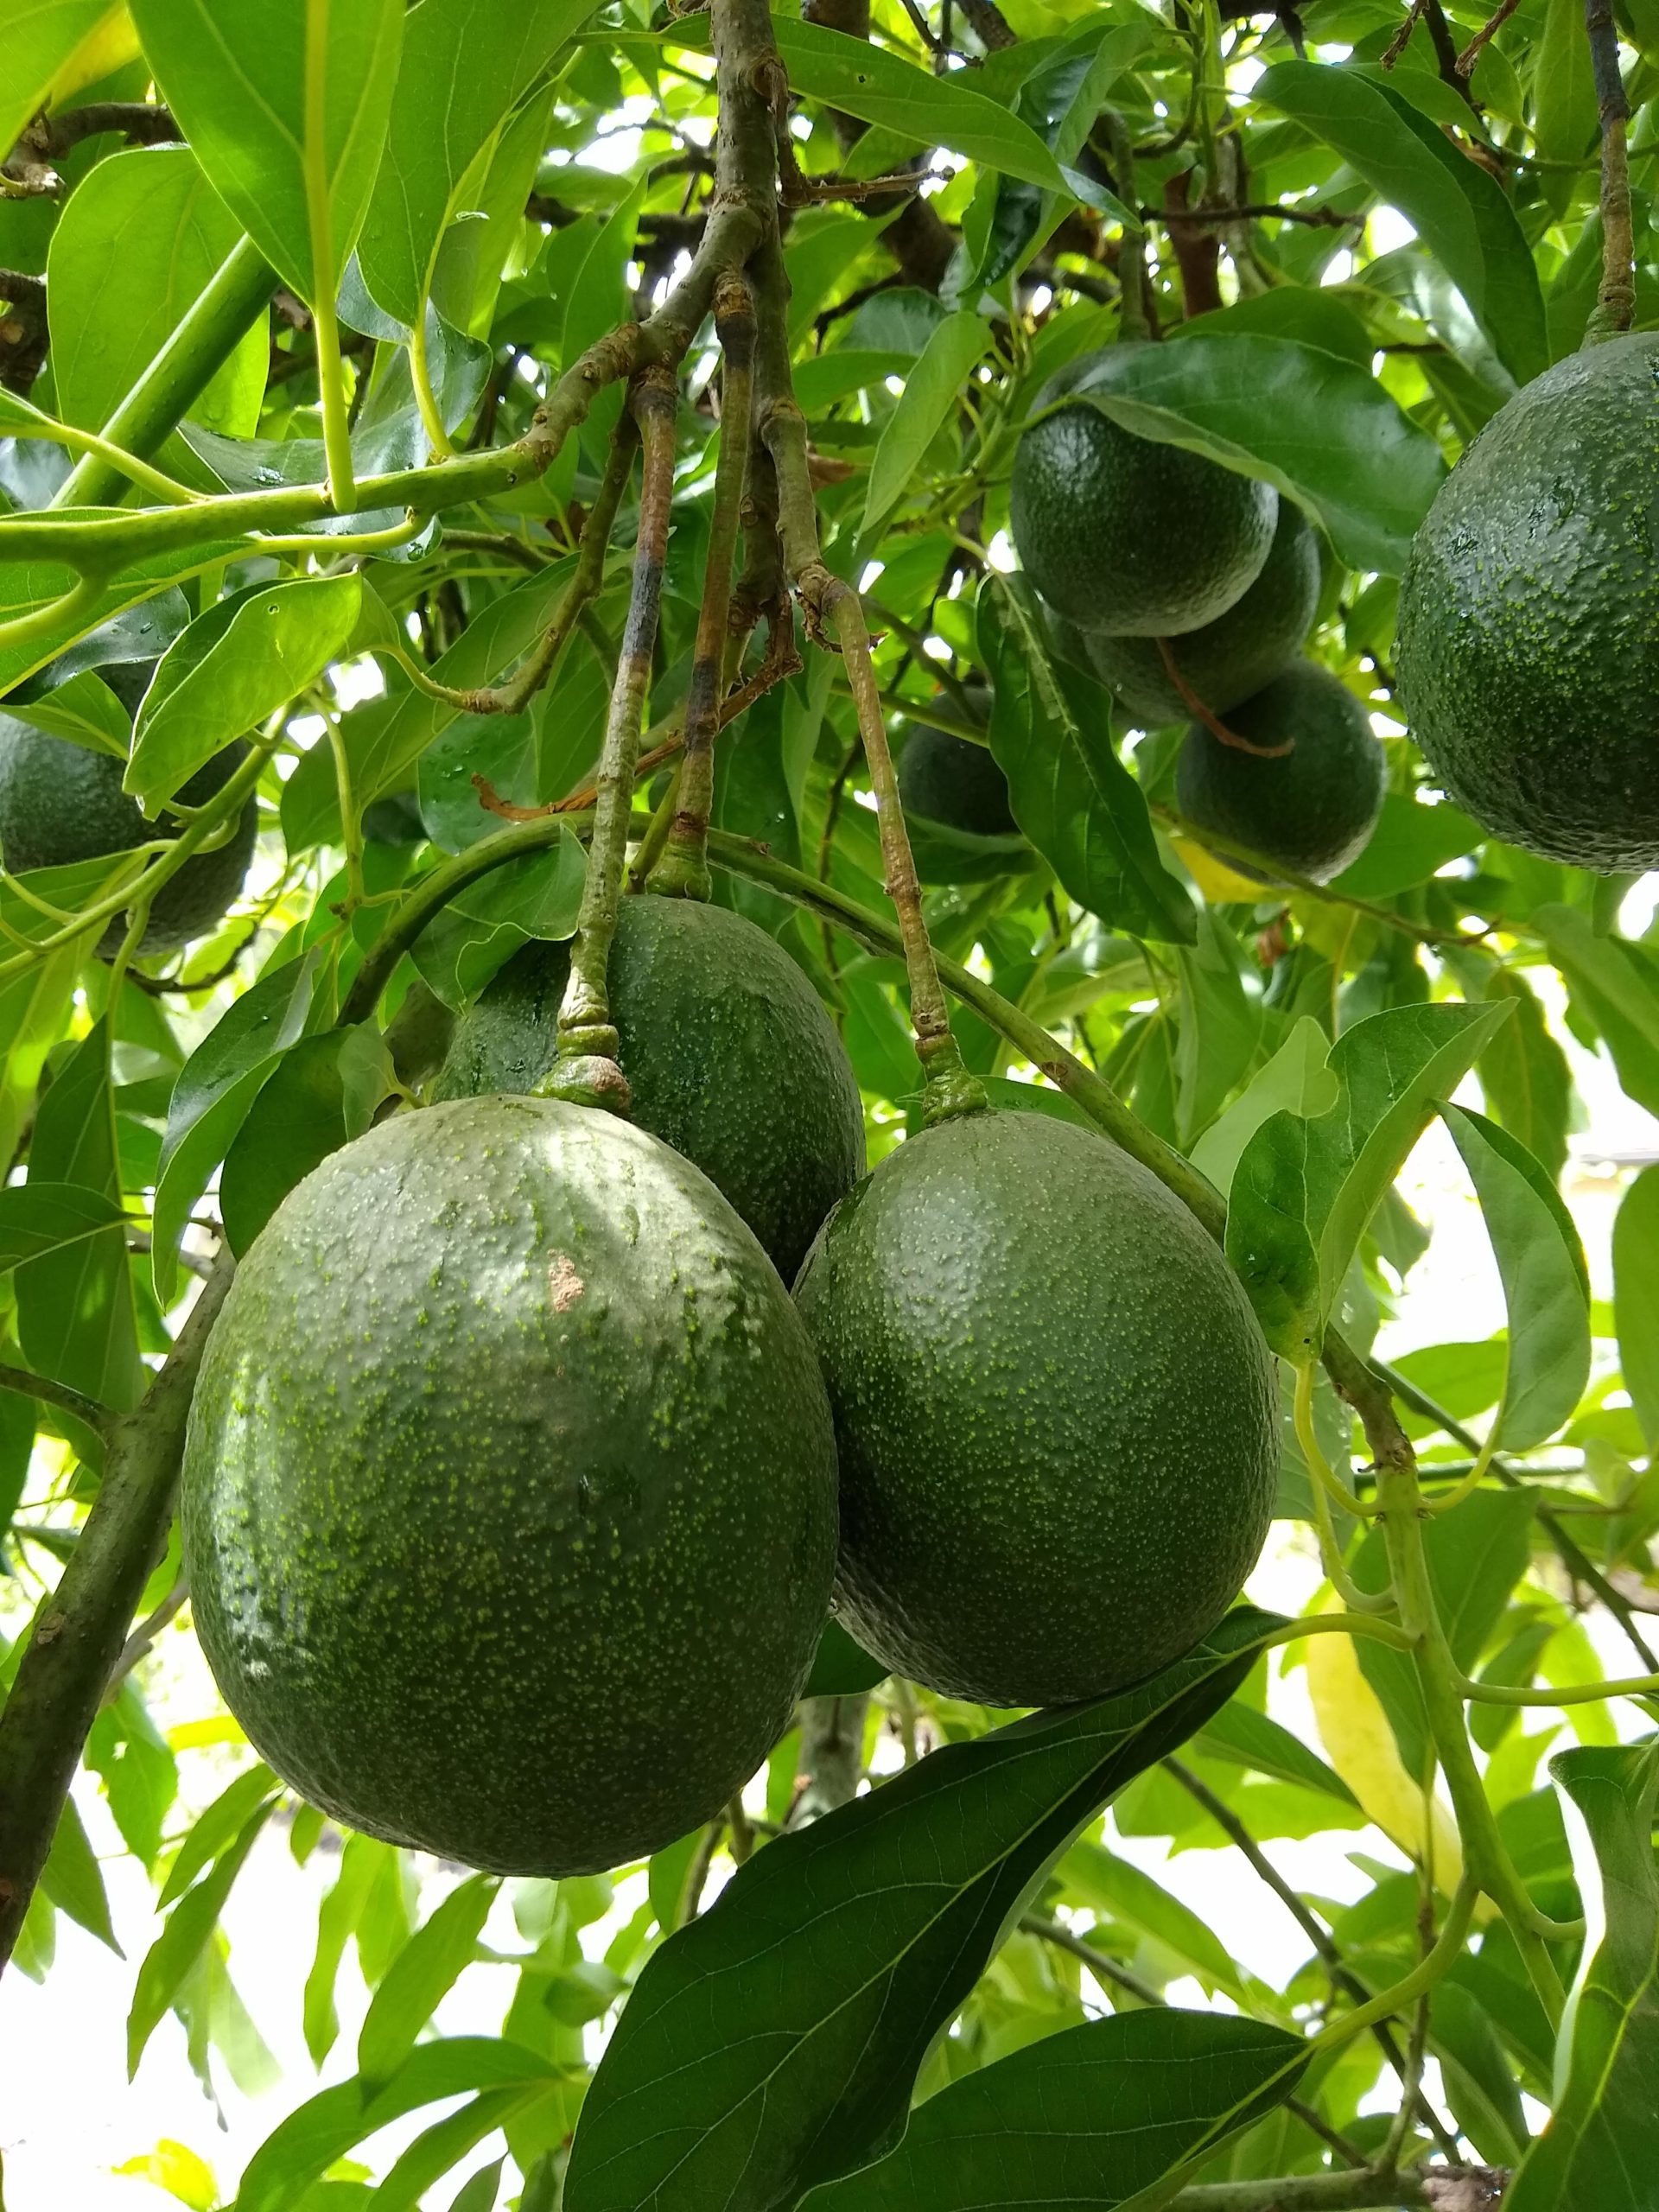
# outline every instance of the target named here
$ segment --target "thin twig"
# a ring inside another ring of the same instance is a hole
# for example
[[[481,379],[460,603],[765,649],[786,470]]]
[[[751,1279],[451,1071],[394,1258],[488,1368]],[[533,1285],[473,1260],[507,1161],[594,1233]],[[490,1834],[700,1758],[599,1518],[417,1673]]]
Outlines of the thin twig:
[[[1630,330],[1634,320],[1636,302],[1633,218],[1628,168],[1627,137],[1630,106],[1619,68],[1618,33],[1611,0],[1586,0],[1586,21],[1600,126],[1600,207],[1603,226],[1603,267],[1597,303],[1586,327],[1586,344],[1596,343]]]
[[[1166,675],[1186,708],[1211,735],[1226,747],[1261,760],[1287,757],[1294,749],[1294,739],[1273,747],[1260,746],[1237,734],[1221,721],[1190,686],[1180,671],[1169,639],[1160,636],[1154,639]]]
[[[101,1437],[107,1437],[119,1418],[113,1409],[62,1382],[8,1363],[0,1363],[0,1389],[34,1398],[74,1419]]]
[[[1458,73],[1466,79],[1471,77],[1482,53],[1497,32],[1514,15],[1521,0],[1500,0],[1500,3],[1487,21],[1473,36],[1458,57],[1456,66]]]

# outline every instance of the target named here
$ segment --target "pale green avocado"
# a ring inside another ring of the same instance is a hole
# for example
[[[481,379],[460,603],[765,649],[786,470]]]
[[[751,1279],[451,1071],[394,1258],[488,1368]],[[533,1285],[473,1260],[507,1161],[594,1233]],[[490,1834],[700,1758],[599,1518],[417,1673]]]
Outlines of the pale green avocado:
[[[831,1216],[804,1266],[795,1294],[828,1380],[842,1478],[838,1615],[857,1640],[891,1669],[945,1694],[998,1705],[1048,1705],[1097,1695],[1155,1672],[1194,1644],[1224,1611],[1255,1560],[1271,1518],[1279,1456],[1274,1364],[1243,1291],[1212,1241],[1159,1181],[1102,1137],[1041,1114],[982,1112],[946,1121],[899,1146]]]
[[[552,1876],[606,1869],[653,1852],[715,1814],[787,1726],[828,1611],[837,1526],[833,1435],[823,1384],[802,1325],[760,1245],[705,1177],[656,1138],[610,1116],[551,1101],[488,1096],[400,1115],[332,1156],[287,1197],[244,1260],[208,1345],[189,1421],[183,1473],[183,1554],[199,1635],[226,1702],[275,1770],[327,1813],[364,1832],[491,1871]]]

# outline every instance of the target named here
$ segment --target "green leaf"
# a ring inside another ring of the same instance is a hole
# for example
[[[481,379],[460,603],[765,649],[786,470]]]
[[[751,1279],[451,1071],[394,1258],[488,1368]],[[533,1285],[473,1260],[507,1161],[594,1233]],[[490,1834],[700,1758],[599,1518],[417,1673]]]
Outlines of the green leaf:
[[[490,2088],[425,2130],[402,2152],[373,2196],[373,2212],[418,2212],[419,2205],[434,2202],[425,2193],[475,2145],[499,2129],[512,2128],[516,2121],[539,2107],[552,2105],[560,2120],[554,2131],[556,2139],[569,2134],[569,2091],[563,2082],[536,2082]],[[481,2201],[488,2207],[494,2203],[493,2183],[491,2194]],[[474,2183],[492,2172],[486,2169],[472,2178]]]
[[[508,863],[482,877],[445,907],[416,941],[412,957],[423,979],[444,1002],[458,1012],[530,937],[558,941],[571,936],[576,924],[585,871],[585,849],[567,832],[554,845]]]
[[[1310,1015],[1301,1015],[1268,1062],[1255,1076],[1238,1097],[1199,1139],[1191,1153],[1194,1163],[1221,1191],[1228,1189],[1239,1159],[1255,1131],[1273,1115],[1283,1111],[1306,1118],[1326,1113],[1336,1104],[1339,1088],[1337,1077],[1328,1070],[1329,1040],[1319,1022]]]
[[[994,700],[989,733],[992,754],[1008,779],[1012,809],[1022,831],[1051,865],[1068,893],[1109,925],[1144,938],[1187,944],[1197,942],[1197,918],[1192,899],[1160,860],[1143,793],[1113,749],[1109,696],[1090,678],[1051,654],[1035,600],[1023,578],[996,576],[980,593],[976,627],[979,654],[993,681]]]
[[[0,1271],[96,1236],[99,1232],[124,1223],[124,1215],[118,1195],[66,1182],[54,1182],[31,1175],[29,1182],[0,1189]]]
[[[379,1030],[372,1021],[343,1032],[336,1030],[302,1039],[284,1053],[257,1095],[226,1152],[220,1179],[220,1214],[232,1251],[241,1257],[290,1190],[327,1157],[367,1128],[374,1109],[396,1088],[396,1079]]]
[[[1446,473],[1438,448],[1366,369],[1320,348],[1286,338],[1247,330],[1222,335],[1192,335],[1178,345],[1109,347],[1071,391],[1135,434],[1188,449],[1272,483],[1321,519],[1340,558],[1350,567],[1398,574]]]
[[[407,326],[416,324],[432,290],[440,245],[462,208],[461,188],[474,163],[563,45],[592,14],[596,0],[530,0],[505,10],[493,0],[423,0],[407,15],[397,86],[386,126],[385,145],[357,250],[364,281],[377,303]]]
[[[900,2147],[884,2162],[810,2197],[810,2212],[992,2212],[992,2209],[1108,2212],[1195,2165],[1229,2135],[1265,2113],[1292,2090],[1306,2063],[1304,2039],[1253,2020],[1172,2009],[1148,2009],[1062,2030],[949,2086],[917,2109]]]
[[[1461,2128],[1484,2158],[1510,2166],[1518,2163],[1529,2137],[1521,2093],[1497,2030],[1470,1990],[1449,1980],[1437,1986],[1430,1999],[1430,2046],[1441,2063],[1447,2101]]]
[[[1220,1940],[1198,1915],[1139,1867],[1087,1840],[1076,1842],[1055,1866],[1054,1875],[1070,1894],[1122,1926],[1153,1940],[1215,1988],[1240,1999],[1243,1986],[1242,1977]]]
[[[967,86],[957,74],[934,77],[880,46],[788,15],[777,15],[772,24],[792,92],[888,130],[911,145],[942,146],[992,169],[1067,196],[1074,196],[1071,182],[1041,138],[1017,116]]]
[[[1212,1123],[1225,1098],[1249,1068],[1255,1055],[1262,1022],[1260,998],[1244,988],[1236,952],[1236,942],[1206,906],[1198,915],[1197,948],[1177,951],[1180,979],[1180,1014],[1176,1058],[1179,1129],[1183,1148],[1190,1149],[1194,1135]]]
[[[1514,1017],[1497,1029],[1478,1058],[1475,1069],[1489,1109],[1500,1124],[1531,1152],[1553,1178],[1558,1178],[1566,1164],[1568,1128],[1573,1102],[1573,1077],[1564,1051],[1549,1027],[1544,1010],[1529,985],[1513,968],[1498,968],[1487,978],[1482,995],[1488,1001],[1507,1000],[1514,1003]]]
[[[149,1379],[140,1359],[124,1230],[111,1224],[17,1266],[14,1277],[19,1341],[30,1366],[122,1412],[136,1407]],[[74,1185],[118,1207],[121,1185],[109,1066],[110,1033],[106,1017],[99,1020],[66,1062],[41,1098],[30,1147],[30,1166],[46,1183]]]
[[[0,516],[0,615],[7,620],[40,613],[56,602],[60,610],[58,620],[24,640],[0,645],[0,695],[6,693],[84,638],[161,592],[164,587],[223,562],[245,555],[245,544],[230,537],[205,545],[171,548],[124,565],[120,579],[80,596],[75,573],[61,562],[15,560],[5,557],[4,518]],[[81,516],[122,516],[122,509],[78,509]]]
[[[1234,1698],[1192,1738],[1193,1749],[1212,1758],[1226,1759],[1265,1775],[1322,1793],[1351,1806],[1357,1803],[1348,1786],[1325,1762],[1291,1731]]]
[[[71,742],[125,761],[130,741],[130,719],[120,702],[96,674],[89,670],[78,672],[42,696],[25,702],[14,700],[8,702],[7,715]]]
[[[153,1724],[140,1691],[130,1677],[95,1720],[87,1739],[86,1764],[102,1781],[112,1816],[129,1850],[149,1869],[158,1855],[163,1822],[177,1793],[177,1768],[172,1751]]]
[[[359,2037],[356,2059],[365,2094],[372,2095],[395,2075],[415,2046],[417,2037],[440,2001],[476,1955],[478,1941],[499,1888],[499,1878],[478,1873],[461,1885],[437,1906],[398,1955],[372,2001]]]
[[[1459,291],[1498,356],[1519,384],[1540,374],[1549,360],[1542,297],[1530,251],[1503,189],[1409,103],[1379,80],[1351,69],[1287,60],[1268,69],[1253,87],[1253,99],[1289,116],[1338,152],[1379,195],[1406,216]]]
[[[124,1956],[114,1936],[102,1873],[72,1795],[65,1797],[41,1881],[52,1903],[107,1946],[118,1957]]]
[[[1659,1113],[1659,954],[1647,945],[1596,934],[1589,916],[1565,906],[1551,904],[1538,907],[1532,918],[1574,996],[1591,1015],[1611,1053],[1624,1090],[1650,1112]]]
[[[0,48],[5,53],[5,71],[0,80],[0,145],[10,150],[24,126],[44,105],[60,70],[110,12],[110,0],[0,0]]]
[[[556,2080],[560,2071],[530,2050],[493,2037],[455,2037],[416,2046],[392,2080],[371,2094],[357,2076],[324,2090],[289,2114],[257,2151],[242,2177],[236,2212],[289,2212],[307,2187],[356,2144],[396,2119],[442,2098],[509,2085]]]
[[[892,2146],[903,2129],[913,2079],[931,2042],[965,1999],[1035,1877],[1103,1800],[1208,1719],[1243,1678],[1274,1622],[1243,1608],[1227,1617],[1193,1653],[1147,1683],[1113,1698],[1028,1718],[970,1743],[949,1744],[873,1794],[766,1847],[741,1869],[709,1912],[662,1945],[642,1973],[588,2094],[566,2179],[566,2212],[711,2212],[728,2205],[740,2172],[746,2212],[773,2212]]]
[[[873,1688],[887,1677],[887,1669],[861,1648],[840,1623],[833,1618],[826,1621],[802,1697],[856,1695]]]
[[[1558,2212],[1579,2204],[1602,2212],[1651,2212],[1659,2197],[1659,2103],[1652,2094],[1659,2071],[1659,1872],[1652,1840],[1659,1774],[1659,1746],[1578,1747],[1552,1759],[1550,1771],[1561,1794],[1589,1929],[1556,2053],[1556,2103],[1549,2123],[1523,2162],[1505,2200],[1505,2212]]]
[[[188,148],[160,147],[123,151],[99,162],[71,195],[54,232],[48,268],[55,399],[66,422],[100,429],[163,346],[243,235],[241,226],[211,186]],[[246,331],[191,406],[194,417],[212,429],[232,436],[249,436],[256,428],[265,384],[270,341],[263,317]]]
[[[313,1020],[317,986],[327,963],[327,947],[316,944],[302,957],[266,973],[230,1007],[180,1071],[169,1103],[155,1200],[152,1262],[156,1294],[164,1305],[170,1301],[176,1281],[178,1239],[215,1166],[223,1159],[238,1128],[283,1053],[304,1033]]]
[[[316,1948],[302,1994],[302,2027],[307,2047],[315,2065],[320,2068],[339,2034],[334,1993],[346,1942],[355,1933],[381,1861],[391,1847],[365,1835],[348,1835],[344,1842],[337,1878],[320,1903]]]
[[[990,340],[990,326],[979,315],[964,312],[950,315],[938,325],[906,380],[903,393],[884,428],[872,462],[860,533],[861,551],[873,551],[882,525],[916,480],[918,470],[932,441],[957,404],[962,391]]]
[[[1344,1277],[1367,1224],[1435,1111],[1435,1101],[1453,1090],[1508,1008],[1441,1004],[1398,1007],[1371,1016],[1344,1033],[1330,1054],[1328,1067],[1341,1086],[1338,1103],[1313,1120],[1279,1111],[1262,1123],[1243,1152],[1233,1178],[1226,1236],[1226,1252],[1249,1291],[1270,1345],[1294,1365],[1316,1356]]]
[[[1622,1377],[1650,1452],[1659,1451],[1659,1165],[1645,1168],[1625,1192],[1615,1221],[1612,1240],[1615,1314]]]
[[[1449,803],[1430,805],[1402,793],[1389,792],[1383,798],[1382,811],[1362,854],[1333,881],[1332,889],[1344,895],[1373,900],[1389,898],[1429,880],[1443,865],[1471,851],[1486,835],[1468,816]]]
[[[127,2044],[128,2076],[130,2081],[150,2037],[208,1942],[231,1889],[275,1803],[274,1797],[261,1804],[246,1821],[234,1842],[217,1858],[209,1873],[175,1904],[162,1933],[150,1948],[139,1969],[128,2021]]]
[[[1580,0],[1546,0],[1542,35],[1535,48],[1533,77],[1533,136],[1536,153],[1542,162],[1580,163],[1595,148],[1598,130],[1598,105],[1591,63],[1591,48]],[[1569,171],[1544,171],[1539,180],[1544,200],[1559,219],[1572,202],[1577,180]]]
[[[397,72],[404,0],[311,0],[273,8],[253,0],[131,0],[133,19],[163,97],[182,127],[210,182],[288,285],[308,303],[333,297],[366,211],[385,139]],[[314,225],[306,192],[308,163],[315,167],[325,220]],[[308,73],[321,92],[319,130],[315,140],[308,124]],[[313,35],[323,41],[320,55],[308,53]]]
[[[158,1910],[171,1904],[190,1886],[202,1869],[231,1847],[252,1816],[282,1787],[270,1769],[257,1763],[231,1783],[194,1821],[180,1847],[157,1902]]]
[[[314,682],[353,639],[362,615],[363,586],[360,577],[351,574],[257,586],[216,604],[191,624],[163,656],[139,709],[124,785],[151,814],[200,767],[238,736],[256,729],[274,712]]]
[[[1497,1438],[1506,1449],[1522,1452],[1544,1441],[1566,1422],[1577,1406],[1589,1374],[1591,1352],[1589,1275],[1576,1225],[1544,1168],[1517,1141],[1482,1116],[1448,1103],[1440,1111],[1471,1177],[1499,1269],[1508,1314],[1509,1358]]]

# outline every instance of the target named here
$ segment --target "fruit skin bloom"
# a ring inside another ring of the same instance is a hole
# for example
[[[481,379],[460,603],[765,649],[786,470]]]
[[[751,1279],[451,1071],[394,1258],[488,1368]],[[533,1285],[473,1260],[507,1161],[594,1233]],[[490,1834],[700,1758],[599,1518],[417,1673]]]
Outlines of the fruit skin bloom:
[[[286,1198],[244,1261],[208,1347],[190,1420],[184,1467],[184,1554],[200,1637],[226,1700],[268,1762],[322,1809],[367,1833],[494,1871],[553,1875],[602,1870],[658,1849],[715,1813],[786,1727],[827,1613],[836,1540],[835,1459],[829,1411],[810,1344],[769,1261],[712,1184],[660,1141],[608,1115],[548,1101],[486,1096],[399,1116],[331,1157]]]
[[[840,1613],[852,1633],[895,1670],[946,1694],[998,1705],[1049,1705],[1101,1694],[1156,1671],[1192,1646],[1223,1613],[1256,1560],[1271,1517],[1279,1453],[1274,1364],[1243,1292],[1213,1243],[1155,1178],[1101,1137],[1038,1111],[963,1116],[906,1141],[835,1212],[809,1257],[795,1293],[829,1382],[842,1467]]]
[[[1612,339],[1562,360],[1511,398],[1469,446],[1418,531],[1402,582],[1396,659],[1399,690],[1411,732],[1446,791],[1490,832],[1539,855],[1605,873],[1659,868],[1659,333]]]

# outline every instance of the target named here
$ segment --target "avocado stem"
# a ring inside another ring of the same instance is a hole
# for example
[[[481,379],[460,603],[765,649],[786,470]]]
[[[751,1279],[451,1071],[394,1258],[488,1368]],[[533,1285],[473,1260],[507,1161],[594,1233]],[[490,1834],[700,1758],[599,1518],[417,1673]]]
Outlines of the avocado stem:
[[[685,712],[684,747],[667,847],[650,878],[656,892],[706,901],[712,893],[706,841],[713,800],[713,743],[718,728],[729,628],[732,571],[747,469],[756,326],[753,297],[747,281],[736,270],[727,270],[715,283],[715,326],[722,353],[721,438],[703,587]]]
[[[537,1090],[544,1095],[627,1114],[631,1094],[617,1060],[618,1035],[611,1016],[607,985],[608,955],[616,926],[644,710],[657,634],[672,496],[677,390],[673,369],[664,363],[645,370],[631,388],[628,406],[643,448],[639,524],[629,607],[612,694],[598,776],[593,835],[567,986],[557,1023],[558,1057]]]
[[[1634,232],[1626,140],[1630,107],[1619,67],[1618,33],[1611,0],[1586,0],[1585,18],[1600,124],[1600,208],[1603,227],[1603,271],[1596,305],[1588,320],[1583,344],[1590,346],[1630,331],[1634,321],[1636,303]]]

